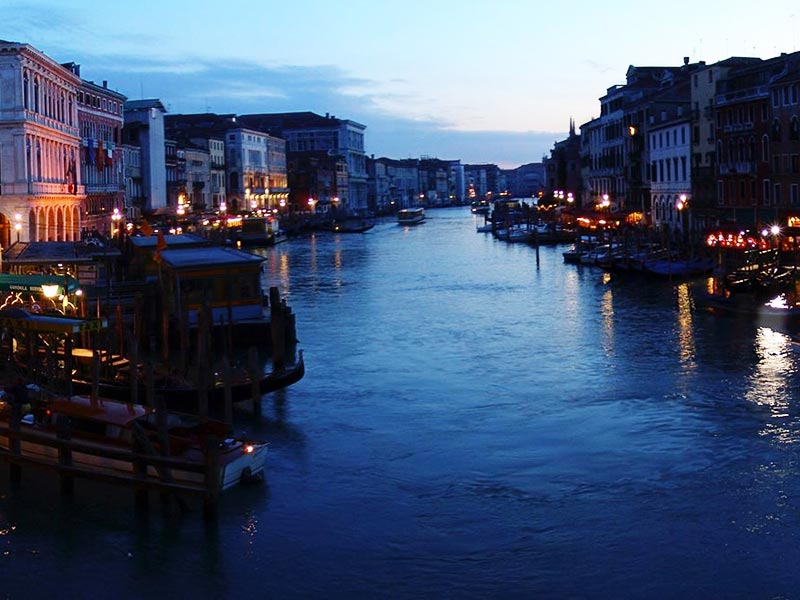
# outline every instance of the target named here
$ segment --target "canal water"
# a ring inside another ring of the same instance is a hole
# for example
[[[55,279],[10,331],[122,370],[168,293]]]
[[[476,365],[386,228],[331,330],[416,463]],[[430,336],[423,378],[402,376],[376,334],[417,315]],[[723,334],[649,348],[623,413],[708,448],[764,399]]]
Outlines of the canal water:
[[[563,264],[560,247],[533,247],[506,243],[475,232],[476,218],[465,208],[430,210],[425,224],[404,228],[386,220],[364,235],[323,233],[265,249],[264,286],[277,285],[294,311],[308,372],[302,382],[267,399],[260,420],[237,414],[237,427],[271,441],[267,482],[225,494],[216,526],[205,526],[198,510],[184,516],[164,516],[155,500],[147,517],[136,516],[130,492],[78,480],[74,501],[61,500],[55,480],[26,470],[21,488],[10,488],[5,466],[0,481],[0,598],[63,597],[329,598],[738,597],[796,597],[800,576],[800,408],[796,394],[800,355],[786,334],[746,321],[693,312],[686,283],[612,276],[594,268]]]

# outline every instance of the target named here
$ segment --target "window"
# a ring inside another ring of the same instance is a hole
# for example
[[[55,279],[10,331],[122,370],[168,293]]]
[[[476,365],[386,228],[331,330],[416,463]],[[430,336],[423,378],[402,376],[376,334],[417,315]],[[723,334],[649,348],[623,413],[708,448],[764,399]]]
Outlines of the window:
[[[792,183],[790,189],[790,202],[792,206],[797,206],[800,200],[799,193],[800,195],[800,187],[797,183]]]
[[[772,106],[775,107],[779,107],[780,105],[780,93],[778,89],[773,89],[771,93],[772,99]]]
[[[761,162],[769,162],[770,151],[769,136],[763,134],[762,139],[762,153]]]
[[[767,179],[762,181],[763,187],[763,206],[771,206],[771,181]]]
[[[780,206],[782,202],[781,191],[781,184],[779,183],[775,183],[774,186],[774,195],[773,199],[776,206]]]

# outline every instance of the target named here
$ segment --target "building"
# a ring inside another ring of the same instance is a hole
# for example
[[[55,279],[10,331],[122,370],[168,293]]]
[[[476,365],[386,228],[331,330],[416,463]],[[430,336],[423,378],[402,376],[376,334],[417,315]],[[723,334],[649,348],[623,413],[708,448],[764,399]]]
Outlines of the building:
[[[133,206],[137,211],[147,214],[167,206],[166,140],[165,136],[164,117],[166,110],[160,101],[155,99],[144,99],[146,100],[126,101],[124,105],[124,122],[123,139],[124,143],[139,147],[141,155],[142,193],[140,198],[141,204]]]
[[[650,212],[653,226],[673,231],[685,232],[691,228],[689,208],[689,201],[691,194],[691,123],[688,111],[682,110],[683,106],[677,106],[673,113],[664,112],[657,116],[653,115],[648,131],[649,158],[651,162],[650,173]]]
[[[340,183],[335,191],[331,185],[328,194],[331,199],[336,197],[339,205],[348,212],[362,213],[367,211],[367,175],[364,136],[366,126],[350,120],[339,119],[329,114],[323,116],[310,112],[294,112],[241,115],[237,118],[241,125],[268,133],[286,141],[287,164],[310,166],[316,164],[328,171],[331,165],[322,159],[321,152],[335,159],[339,156],[347,171],[336,175]],[[294,189],[294,184],[290,181],[292,210],[306,210],[309,197]],[[312,203],[317,203],[320,198],[311,196]],[[304,161],[300,155],[306,153],[308,160]],[[311,179],[324,180],[323,175]],[[346,189],[341,188],[346,184]]]
[[[367,162],[367,166],[369,177],[369,197],[368,202],[370,209],[380,214],[391,214],[402,208],[407,208],[418,204],[419,182],[418,161],[414,159],[406,159],[400,160],[383,157],[378,158],[370,157]]]
[[[551,151],[550,157],[544,160],[545,181],[540,188],[544,193],[547,202],[572,204],[577,201],[579,207],[582,196],[581,157],[581,137],[576,133],[574,121],[570,118],[569,133],[567,138],[556,143]],[[517,196],[529,196],[533,194],[513,194]]]
[[[109,88],[106,80],[100,85],[83,79],[77,94],[78,121],[81,135],[80,170],[86,193],[81,212],[82,228],[83,232],[96,231],[108,235],[120,224],[114,216],[127,214],[125,203],[125,188],[124,155],[122,149],[123,107],[127,97]],[[70,63],[63,65],[80,77],[80,65]]]
[[[80,77],[28,44],[0,41],[0,163],[0,244],[4,247],[15,241],[68,241],[79,239],[81,224],[80,208],[85,196],[80,171],[81,140],[78,119],[77,97],[82,85]]]

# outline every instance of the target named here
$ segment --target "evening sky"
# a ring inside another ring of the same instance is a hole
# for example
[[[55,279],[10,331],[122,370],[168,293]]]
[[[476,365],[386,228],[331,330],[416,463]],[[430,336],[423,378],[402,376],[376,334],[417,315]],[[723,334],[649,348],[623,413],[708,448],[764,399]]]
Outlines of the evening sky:
[[[171,114],[207,112],[238,113],[312,111],[366,124],[366,153],[394,158],[429,156],[471,163],[490,162],[507,168],[541,160],[566,133],[571,119],[579,126],[599,114],[599,98],[613,85],[624,83],[628,66],[680,66],[684,58],[711,63],[733,56],[768,58],[797,50],[799,4],[785,0],[755,3],[742,0],[654,3],[630,0],[538,2],[519,0],[387,0],[348,0],[344,2],[313,0],[173,0],[99,3],[95,0],[5,0],[0,7],[0,39],[30,44],[58,62],[79,62],[83,78],[107,85],[132,99],[159,98]]]

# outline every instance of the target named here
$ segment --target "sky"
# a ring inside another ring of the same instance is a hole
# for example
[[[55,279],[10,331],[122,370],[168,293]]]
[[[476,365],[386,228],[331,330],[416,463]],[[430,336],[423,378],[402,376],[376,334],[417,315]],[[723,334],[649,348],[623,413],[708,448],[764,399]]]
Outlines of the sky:
[[[0,39],[30,44],[56,61],[80,63],[82,78],[108,86],[133,100],[158,98],[172,115],[207,112],[236,114],[305,111],[352,120],[366,126],[365,149],[368,155],[401,159],[426,156],[466,163],[494,163],[505,169],[542,160],[559,140],[566,138],[571,118],[578,127],[599,115],[600,99],[612,85],[624,84],[628,66],[680,66],[685,57],[710,64],[734,55],[768,58],[797,50],[800,4],[784,0],[757,3],[741,0],[656,3],[629,0],[537,2],[533,0],[348,0],[340,3],[327,0],[144,0],[100,3],[95,0],[1,0]]]

